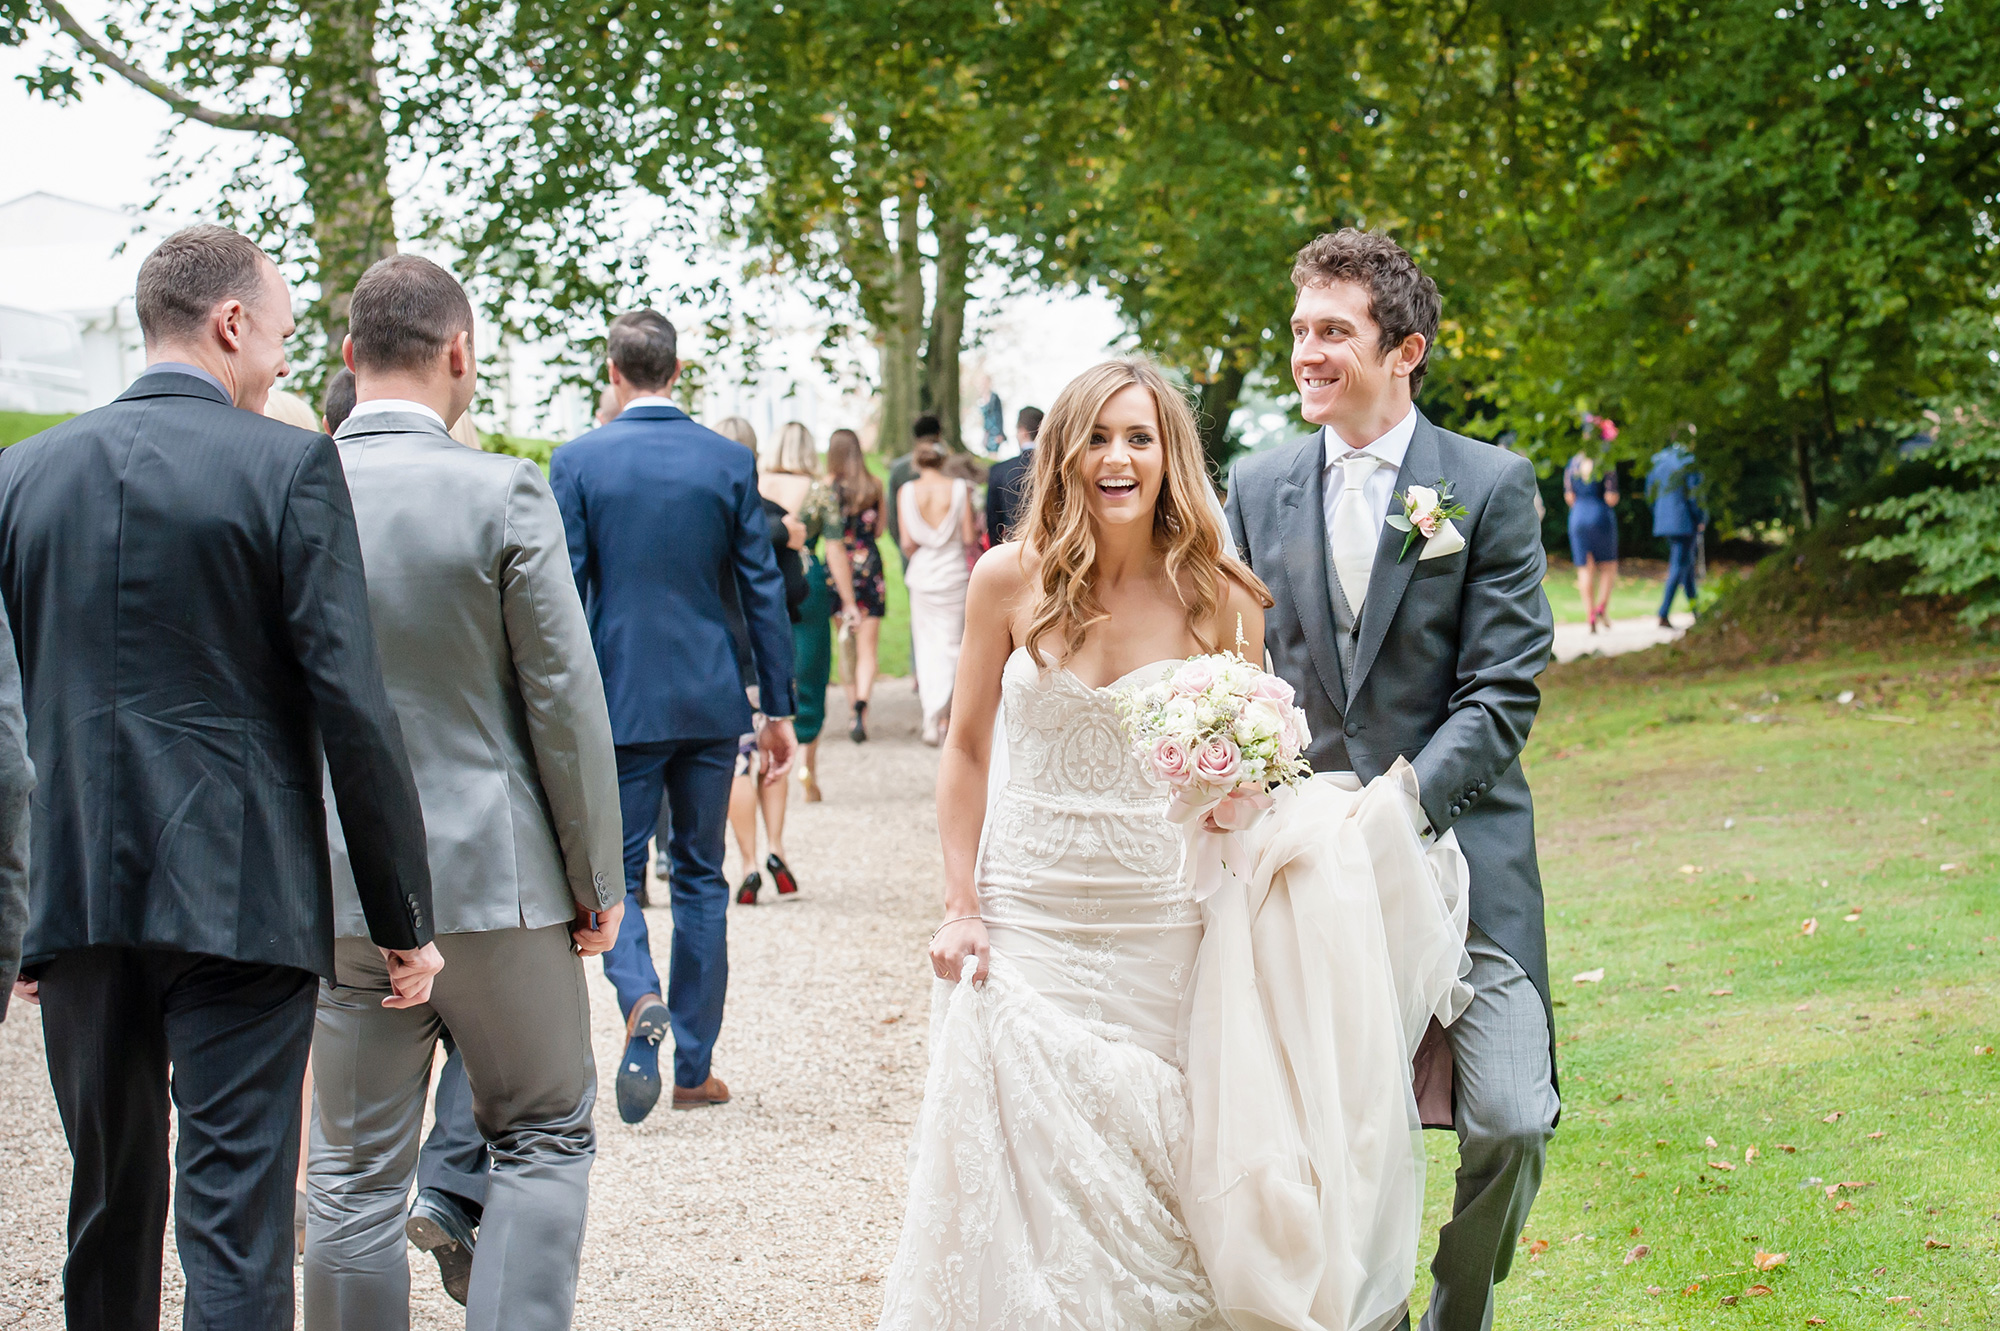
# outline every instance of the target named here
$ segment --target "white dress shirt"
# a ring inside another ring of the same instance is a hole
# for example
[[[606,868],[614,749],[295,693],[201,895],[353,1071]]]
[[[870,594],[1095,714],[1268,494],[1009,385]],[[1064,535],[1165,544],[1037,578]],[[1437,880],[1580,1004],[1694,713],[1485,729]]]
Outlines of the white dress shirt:
[[[673,407],[677,405],[665,396],[653,395],[642,395],[631,400],[622,408],[620,414],[637,407]]]
[[[1413,405],[1403,419],[1362,451],[1379,459],[1380,463],[1361,486],[1376,528],[1383,526],[1398,482],[1399,472],[1415,431],[1418,415]],[[1334,508],[1342,489],[1336,471],[1337,459],[1351,450],[1331,426],[1322,428],[1323,444],[1323,511],[1328,532],[1332,531]]]
[[[440,429],[448,431],[448,426],[439,413],[425,404],[411,400],[399,399],[373,399],[357,403],[348,416],[349,421],[377,414],[392,413],[411,413],[427,417],[436,423]]]

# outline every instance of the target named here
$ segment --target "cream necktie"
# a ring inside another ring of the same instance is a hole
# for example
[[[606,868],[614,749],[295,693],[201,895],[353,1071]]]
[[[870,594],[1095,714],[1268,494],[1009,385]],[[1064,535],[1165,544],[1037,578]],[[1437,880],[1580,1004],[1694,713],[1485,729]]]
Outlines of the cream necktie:
[[[1334,566],[1350,609],[1359,617],[1370,580],[1380,534],[1362,486],[1383,460],[1366,452],[1349,452],[1335,459],[1342,486],[1332,514],[1328,537]]]

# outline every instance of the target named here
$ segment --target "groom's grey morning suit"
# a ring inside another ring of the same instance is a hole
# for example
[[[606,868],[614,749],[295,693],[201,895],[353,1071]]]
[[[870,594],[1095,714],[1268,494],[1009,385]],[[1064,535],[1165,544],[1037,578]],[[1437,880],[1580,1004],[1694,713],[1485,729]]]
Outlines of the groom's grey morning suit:
[[[1414,411],[1414,427],[1393,477],[1394,490],[1446,480],[1469,515],[1455,521],[1466,545],[1455,553],[1422,560],[1422,536],[1403,554],[1405,535],[1370,514],[1381,533],[1356,614],[1341,586],[1329,540],[1329,490],[1346,478],[1345,445],[1325,431],[1248,457],[1235,468],[1226,508],[1233,539],[1276,599],[1266,618],[1266,646],[1276,671],[1295,687],[1315,737],[1308,755],[1317,771],[1353,770],[1366,781],[1384,773],[1399,755],[1411,761],[1434,832],[1454,829],[1469,865],[1473,1004],[1447,1033],[1456,1066],[1455,1124],[1462,1144],[1453,1219],[1443,1228],[1433,1269],[1437,1284],[1423,1324],[1432,1331],[1477,1331],[1493,1322],[1491,1284],[1504,1276],[1541,1177],[1547,1142],[1557,1115],[1542,903],[1529,790],[1518,760],[1540,701],[1536,677],[1548,660],[1554,625],[1541,585],[1545,564],[1534,507],[1535,477],[1526,459],[1435,427]]]
[[[307,1330],[381,1331],[408,1326],[409,1277],[403,1227],[436,1038],[448,1028],[465,1063],[479,1126],[494,1160],[467,1305],[469,1328],[545,1328],[570,1326],[594,1143],[595,1084],[583,966],[569,944],[576,908],[609,909],[624,893],[617,777],[604,692],[569,564],[563,524],[545,479],[533,462],[470,450],[453,441],[436,415],[408,403],[384,412],[365,402],[341,426],[337,439],[353,500],[386,682],[404,731],[428,835],[438,946],[446,959],[428,1006],[400,1011],[379,1006],[388,986],[378,953],[367,943],[336,825],[337,978],[322,989],[314,1051],[316,1083],[304,1302]]]

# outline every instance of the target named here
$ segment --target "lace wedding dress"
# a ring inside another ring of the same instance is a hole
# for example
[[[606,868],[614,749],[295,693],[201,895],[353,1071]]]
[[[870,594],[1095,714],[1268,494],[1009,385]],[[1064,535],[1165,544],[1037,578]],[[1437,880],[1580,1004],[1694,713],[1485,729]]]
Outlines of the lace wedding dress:
[[[1218,1331],[1227,1327],[1363,1331],[1394,1324],[1412,1280],[1422,1180],[1408,1060],[1430,1014],[1452,1020],[1462,1008],[1463,870],[1453,844],[1427,849],[1417,843],[1407,765],[1361,792],[1312,781],[1300,797],[1286,797],[1246,843],[1251,854],[1201,901],[1185,875],[1182,833],[1166,817],[1166,796],[1135,758],[1117,710],[1120,691],[1151,684],[1180,662],[1158,661],[1100,689],[1016,650],[1002,676],[1005,779],[990,801],[977,881],[993,954],[986,983],[935,983],[929,1073],[911,1152],[905,1229],[886,1284],[882,1331],[1005,1328],[1009,1331]],[[1342,1031],[1343,1006],[1367,1029]]]

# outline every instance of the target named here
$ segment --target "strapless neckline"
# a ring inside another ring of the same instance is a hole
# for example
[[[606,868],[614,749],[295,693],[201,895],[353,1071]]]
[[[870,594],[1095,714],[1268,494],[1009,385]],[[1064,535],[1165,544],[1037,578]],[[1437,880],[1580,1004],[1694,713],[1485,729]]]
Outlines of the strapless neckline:
[[[1092,686],[1064,664],[1043,662],[1043,668],[1063,675],[1083,689],[1092,693],[1104,693],[1114,691],[1121,685],[1137,676],[1163,665],[1179,665],[1184,658],[1159,658],[1131,670],[1104,685]],[[1010,661],[1016,657],[1024,659],[1032,666],[1034,662],[1026,647],[1016,647],[1010,656]]]

